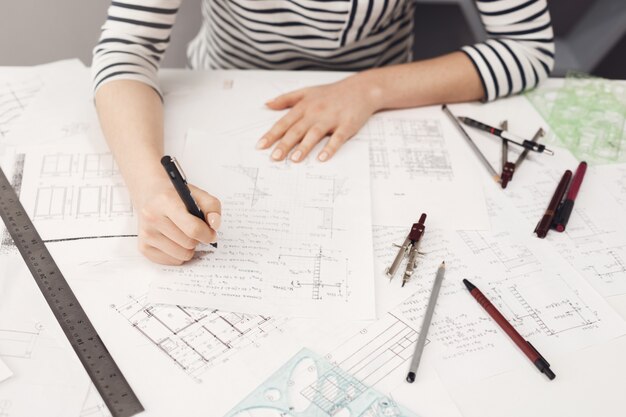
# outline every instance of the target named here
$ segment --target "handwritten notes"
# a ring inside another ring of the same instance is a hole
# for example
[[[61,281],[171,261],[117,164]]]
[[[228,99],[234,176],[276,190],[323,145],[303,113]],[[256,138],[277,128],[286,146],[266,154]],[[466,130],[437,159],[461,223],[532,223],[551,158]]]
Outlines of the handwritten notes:
[[[271,162],[268,154],[255,151],[254,143],[258,135],[247,132],[238,137],[212,137],[197,131],[190,131],[182,163],[190,181],[220,198],[223,209],[223,224],[220,230],[219,249],[201,253],[185,268],[163,268],[152,283],[151,301],[217,308],[237,312],[308,317],[335,316],[372,319],[375,315],[368,153],[367,143],[356,141],[348,144],[347,149],[328,163],[321,163],[311,158],[300,164]]]

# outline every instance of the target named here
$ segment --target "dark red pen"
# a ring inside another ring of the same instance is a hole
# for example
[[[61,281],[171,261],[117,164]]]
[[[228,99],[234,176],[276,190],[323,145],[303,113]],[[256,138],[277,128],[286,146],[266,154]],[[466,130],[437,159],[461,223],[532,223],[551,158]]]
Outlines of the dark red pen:
[[[562,177],[548,206],[542,218],[537,225],[534,232],[536,233],[539,238],[545,238],[549,230],[553,223],[554,217],[559,205],[563,199],[572,176],[572,172],[570,170],[566,170]]]
[[[550,370],[550,365],[534,347],[531,343],[524,339],[479,289],[466,279],[463,282],[472,295],[502,329],[522,351],[537,368],[551,380],[555,379],[555,374]]]
[[[563,232],[566,227],[573,209],[574,203],[586,172],[587,164],[584,160],[579,165],[576,170],[574,175],[565,200],[561,204],[558,209],[553,222],[553,227],[559,232]]]

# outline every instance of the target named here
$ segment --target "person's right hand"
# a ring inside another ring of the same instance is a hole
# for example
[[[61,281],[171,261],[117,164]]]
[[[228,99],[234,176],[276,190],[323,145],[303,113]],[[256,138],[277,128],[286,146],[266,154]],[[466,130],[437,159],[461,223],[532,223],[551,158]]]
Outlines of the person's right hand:
[[[206,223],[189,213],[170,181],[165,181],[145,192],[141,205],[138,209],[138,247],[141,253],[153,262],[168,265],[180,265],[192,259],[196,246],[200,243],[214,243],[217,239],[217,232],[221,223],[221,205],[219,200],[206,192],[190,184],[189,186],[192,196],[206,217]]]

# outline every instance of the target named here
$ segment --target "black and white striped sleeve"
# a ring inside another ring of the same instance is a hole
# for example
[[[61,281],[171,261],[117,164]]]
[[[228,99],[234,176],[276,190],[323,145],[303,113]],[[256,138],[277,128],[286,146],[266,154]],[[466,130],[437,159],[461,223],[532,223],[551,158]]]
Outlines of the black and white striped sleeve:
[[[151,86],[158,92],[157,72],[163,55],[169,43],[171,30],[182,0],[153,0],[149,1],[127,0],[113,0],[109,8],[107,19],[103,26],[99,41],[93,51],[92,70],[92,76],[94,84],[94,91],[106,83],[114,80],[125,79],[131,79],[143,82]]]
[[[546,0],[475,0],[488,36],[485,42],[461,48],[471,59],[479,73],[485,92],[485,99],[490,100],[524,91],[535,87],[541,81],[548,77],[554,65],[554,39],[549,10]]]

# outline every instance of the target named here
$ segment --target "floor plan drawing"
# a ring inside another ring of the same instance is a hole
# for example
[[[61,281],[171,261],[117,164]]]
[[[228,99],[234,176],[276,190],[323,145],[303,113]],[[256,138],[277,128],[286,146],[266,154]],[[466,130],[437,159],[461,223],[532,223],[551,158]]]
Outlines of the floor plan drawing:
[[[256,315],[247,315],[223,312],[212,309],[149,304],[145,295],[138,298],[133,298],[120,305],[111,306],[127,320],[130,325],[193,379],[198,382],[202,382],[202,374],[213,366],[231,360],[239,350],[252,348],[263,343],[264,338],[274,332],[280,332],[282,320]]]

